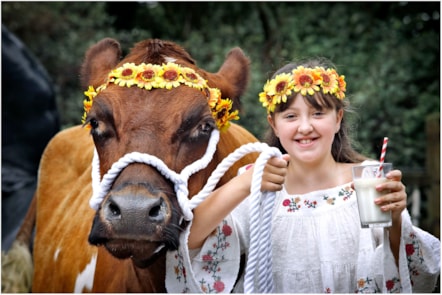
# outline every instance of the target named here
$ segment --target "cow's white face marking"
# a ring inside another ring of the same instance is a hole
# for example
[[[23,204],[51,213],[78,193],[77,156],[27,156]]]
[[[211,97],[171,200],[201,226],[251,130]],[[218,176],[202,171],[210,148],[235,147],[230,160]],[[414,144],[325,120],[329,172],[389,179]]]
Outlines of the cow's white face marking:
[[[57,248],[54,254],[54,258],[53,256],[54,261],[57,261],[59,253],[61,252],[61,249],[59,248]]]
[[[85,269],[80,273],[78,275],[76,279],[74,291],[74,293],[82,293],[84,289],[87,289],[87,291],[91,291],[93,286],[95,272],[97,259],[97,254],[94,254],[91,259],[90,263],[86,265]]]
[[[173,63],[177,60],[176,59],[172,57],[166,57],[168,56],[164,57],[165,60],[168,64],[169,62]]]

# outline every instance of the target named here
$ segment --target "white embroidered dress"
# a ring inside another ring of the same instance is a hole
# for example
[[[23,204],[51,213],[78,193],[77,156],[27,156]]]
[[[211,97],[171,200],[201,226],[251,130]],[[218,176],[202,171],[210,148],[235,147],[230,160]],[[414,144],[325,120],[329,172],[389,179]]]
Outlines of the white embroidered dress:
[[[272,242],[273,276],[275,293],[369,293],[376,292],[393,293],[430,292],[434,289],[440,270],[440,240],[411,224],[410,217],[406,209],[402,214],[402,236],[399,256],[399,267],[397,267],[389,245],[388,229],[361,229],[355,193],[351,188],[349,183],[335,188],[317,191],[302,195],[289,195],[284,189],[276,194],[272,225]],[[180,249],[168,254],[167,262],[166,285],[168,292],[177,293],[214,293],[243,292],[242,279],[235,285],[240,266],[240,254],[248,251],[249,245],[250,198],[246,198],[220,225],[212,236],[208,237],[202,248],[189,254],[186,242],[190,226],[182,235]]]

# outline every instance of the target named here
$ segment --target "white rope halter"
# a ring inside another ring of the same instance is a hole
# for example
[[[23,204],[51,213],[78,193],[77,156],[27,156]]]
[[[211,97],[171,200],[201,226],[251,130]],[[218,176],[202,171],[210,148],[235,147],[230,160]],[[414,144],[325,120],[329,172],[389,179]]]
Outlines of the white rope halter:
[[[96,149],[94,151],[94,156],[92,164],[92,179],[93,195],[90,200],[90,206],[96,211],[109,191],[115,179],[121,171],[131,163],[142,163],[153,166],[165,177],[173,182],[178,201],[183,213],[185,220],[189,221],[193,218],[193,214],[188,204],[188,190],[187,185],[189,177],[193,174],[205,168],[211,161],[216,150],[216,147],[219,140],[219,131],[215,128],[212,132],[206,151],[202,158],[185,167],[179,174],[168,168],[166,164],[160,159],[155,156],[144,153],[132,152],[125,155],[115,162],[109,170],[103,177],[100,183],[100,177],[99,158]]]
[[[263,171],[268,159],[275,156],[281,156],[281,152],[276,148],[270,147],[266,144],[258,142],[246,144],[238,148],[221,161],[212,173],[203,189],[189,200],[188,181],[191,175],[205,168],[212,159],[219,141],[219,132],[216,128],[211,135],[206,152],[202,158],[185,167],[179,174],[172,170],[160,159],[152,155],[136,152],[126,154],[115,163],[103,177],[101,182],[100,177],[99,157],[95,148],[92,166],[92,179],[93,195],[90,200],[90,206],[96,211],[109,191],[115,179],[121,171],[131,163],[141,163],[154,166],[165,177],[173,182],[178,201],[183,213],[185,220],[189,221],[193,219],[192,210],[200,204],[213,190],[223,175],[234,163],[245,155],[254,152],[262,152],[256,161],[252,179],[251,192],[252,204],[250,226],[250,245],[245,277],[244,289],[246,293],[253,293],[256,279],[259,293],[271,293],[273,289],[272,265],[271,230],[271,220],[274,201],[274,193],[266,192],[261,192],[261,186]]]

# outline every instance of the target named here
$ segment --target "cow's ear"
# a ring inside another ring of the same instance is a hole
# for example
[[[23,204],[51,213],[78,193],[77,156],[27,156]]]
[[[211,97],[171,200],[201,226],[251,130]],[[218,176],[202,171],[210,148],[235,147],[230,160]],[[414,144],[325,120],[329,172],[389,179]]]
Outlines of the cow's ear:
[[[223,99],[224,98],[228,98],[232,100],[234,109],[240,109],[240,98],[247,89],[250,77],[250,60],[239,47],[237,47],[230,50],[224,62],[217,73],[207,73],[209,86],[221,89]]]
[[[111,38],[105,38],[89,48],[86,53],[84,61],[81,68],[81,73],[80,77],[81,81],[81,85],[85,90],[89,85],[92,86],[97,87],[105,83],[108,74],[118,63],[121,57],[121,48],[119,42]]]

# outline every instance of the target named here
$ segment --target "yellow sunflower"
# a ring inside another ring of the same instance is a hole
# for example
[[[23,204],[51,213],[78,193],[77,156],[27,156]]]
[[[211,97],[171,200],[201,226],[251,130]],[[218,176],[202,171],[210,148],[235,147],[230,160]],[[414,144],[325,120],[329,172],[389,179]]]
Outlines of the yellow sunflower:
[[[159,65],[149,64],[142,64],[139,66],[139,70],[137,76],[137,83],[136,83],[139,88],[143,88],[147,90],[150,90],[157,87],[159,77],[161,72],[161,68]]]
[[[259,100],[262,104],[264,108],[266,108],[269,113],[274,112],[276,106],[274,102],[273,97],[269,96],[266,91],[262,91],[264,92],[259,93]]]
[[[87,116],[87,112],[88,114],[93,104],[93,100],[97,94],[93,86],[89,86],[87,91],[84,92],[85,96],[87,96],[87,99],[84,99],[83,102],[84,112],[82,118],[82,122],[84,125]]]
[[[192,69],[190,68],[182,68],[181,70],[181,74],[183,78],[183,83],[187,86],[195,88],[200,90],[207,86],[207,84],[205,80]]]
[[[159,83],[159,88],[165,88],[170,90],[171,89],[179,86],[182,78],[181,75],[181,68],[179,65],[172,63],[168,63],[165,65],[163,65],[163,70],[161,74],[162,79]]]
[[[208,92],[209,90],[208,104],[211,109],[213,109],[221,100],[221,91],[217,88],[207,88]]]
[[[136,84],[135,78],[138,72],[138,67],[133,63],[127,63],[122,66],[116,69],[112,70],[109,76],[111,82],[115,83],[116,85],[130,87]]]
[[[232,111],[234,112],[231,111],[233,103],[230,99],[221,99],[212,110],[212,115],[215,119],[217,126],[220,131],[223,131],[227,129],[230,125],[230,121],[233,120],[238,120],[239,118],[238,114],[238,110]]]
[[[287,96],[291,94],[293,86],[292,75],[285,73],[277,75],[273,80],[267,82],[263,88],[263,92],[259,93],[259,101],[262,103],[263,107],[267,108],[268,112],[273,112],[277,104],[283,102],[287,102]]]
[[[84,94],[88,97],[89,101],[91,101],[92,102],[94,97],[98,94],[97,93],[94,88],[93,86],[89,86],[87,91],[84,92]]]
[[[283,73],[278,75],[268,83],[267,90],[267,95],[273,97],[273,100],[274,104],[278,104],[282,102],[286,102],[287,100],[287,95],[290,95],[292,91],[292,83],[293,83],[291,74]]]

